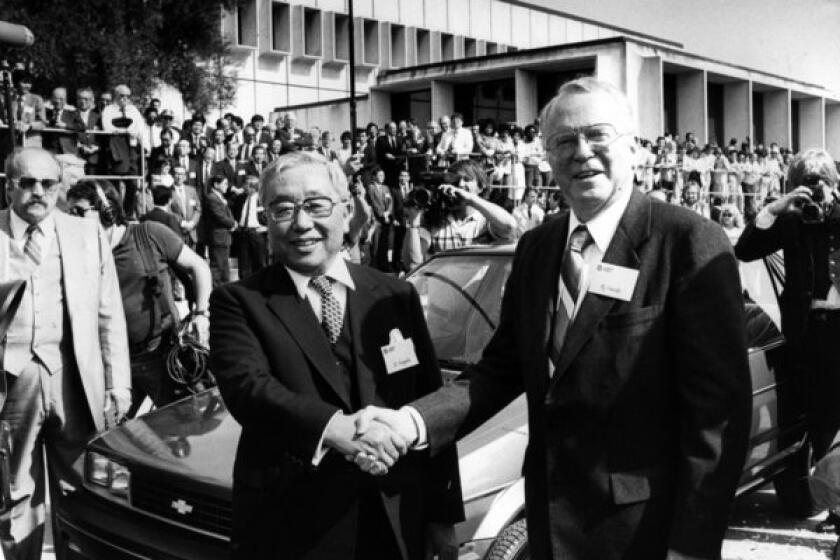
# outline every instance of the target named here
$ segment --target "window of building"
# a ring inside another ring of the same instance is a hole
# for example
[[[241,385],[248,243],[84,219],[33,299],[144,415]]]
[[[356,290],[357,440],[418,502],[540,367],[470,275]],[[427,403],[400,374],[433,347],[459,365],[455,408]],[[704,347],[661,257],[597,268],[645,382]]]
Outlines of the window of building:
[[[390,50],[391,56],[390,65],[393,67],[402,67],[406,65],[406,31],[404,25],[391,24],[390,29]]]
[[[249,0],[239,5],[236,10],[237,38],[237,44],[241,46],[253,47],[257,47],[257,15],[256,0]]]
[[[291,48],[290,41],[290,31],[291,27],[290,18],[290,7],[287,3],[279,2],[273,2],[271,5],[271,50],[281,52],[289,52]]]
[[[379,56],[379,22],[375,20],[364,19],[362,26],[363,52],[363,57],[362,62],[366,64],[377,65],[380,63]]]
[[[474,57],[478,55],[477,46],[477,40],[472,38],[464,38],[464,54],[465,58]]]
[[[340,61],[349,61],[349,31],[350,19],[348,15],[336,13],[334,15],[334,59]]]
[[[322,56],[323,47],[322,34],[322,27],[321,10],[310,8],[305,8],[303,15],[304,49],[304,54],[308,56],[318,57]]]
[[[499,48],[497,43],[488,41],[486,44],[486,54],[490,55],[491,54],[496,54],[499,52]]]
[[[416,29],[417,53],[417,64],[427,64],[431,62],[431,36],[429,30],[425,29]]]
[[[441,60],[446,61],[453,60],[455,57],[455,44],[454,35],[447,33],[441,33]]]

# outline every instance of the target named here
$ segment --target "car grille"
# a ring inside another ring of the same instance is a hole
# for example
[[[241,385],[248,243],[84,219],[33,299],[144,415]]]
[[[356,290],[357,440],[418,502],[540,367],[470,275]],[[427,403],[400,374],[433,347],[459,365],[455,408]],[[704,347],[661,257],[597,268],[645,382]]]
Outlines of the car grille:
[[[152,480],[147,477],[132,474],[131,485],[131,503],[134,508],[192,527],[227,537],[231,535],[232,519],[232,508],[230,502],[224,499],[210,496],[188,489],[177,487],[171,483],[159,480]]]

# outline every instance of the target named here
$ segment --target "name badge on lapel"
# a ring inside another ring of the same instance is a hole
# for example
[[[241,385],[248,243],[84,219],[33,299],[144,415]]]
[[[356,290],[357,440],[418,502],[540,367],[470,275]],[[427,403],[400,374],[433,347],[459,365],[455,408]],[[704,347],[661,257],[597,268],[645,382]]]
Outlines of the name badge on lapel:
[[[606,263],[599,263],[595,268],[589,286],[589,292],[608,297],[625,301],[630,301],[632,297],[638,277],[640,271],[629,268]]]
[[[419,364],[415,351],[414,344],[411,338],[405,339],[399,329],[391,329],[389,337],[389,344],[381,347],[381,351],[384,359],[387,374],[393,374]]]

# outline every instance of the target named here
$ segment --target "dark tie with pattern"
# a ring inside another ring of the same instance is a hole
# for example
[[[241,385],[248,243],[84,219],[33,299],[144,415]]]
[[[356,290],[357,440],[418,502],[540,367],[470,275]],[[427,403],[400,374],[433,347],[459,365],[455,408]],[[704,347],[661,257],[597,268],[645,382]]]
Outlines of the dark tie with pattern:
[[[561,266],[561,277],[563,286],[559,291],[559,303],[556,307],[551,345],[549,352],[549,357],[556,368],[568,329],[573,319],[575,306],[579,295],[581,274],[584,266],[583,251],[592,242],[592,238],[585,225],[581,224],[575,228],[570,237],[563,256]]]
[[[38,224],[31,224],[26,231],[26,239],[24,247],[24,253],[36,266],[40,265],[42,257],[40,240],[43,236],[42,232]]]
[[[314,277],[310,280],[310,284],[319,294],[321,298],[321,324],[327,337],[331,344],[335,344],[339,337],[343,323],[343,313],[339,303],[333,293],[332,286],[332,280],[322,275]]]

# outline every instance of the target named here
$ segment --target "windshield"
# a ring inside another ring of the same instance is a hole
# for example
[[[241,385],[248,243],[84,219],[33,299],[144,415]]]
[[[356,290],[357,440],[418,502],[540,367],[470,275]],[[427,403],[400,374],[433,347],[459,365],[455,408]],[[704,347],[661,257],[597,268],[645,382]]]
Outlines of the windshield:
[[[436,258],[422,266],[408,277],[419,293],[432,339],[438,358],[443,366],[457,367],[476,362],[498,324],[502,295],[511,265],[511,255],[466,255],[461,254]]]

